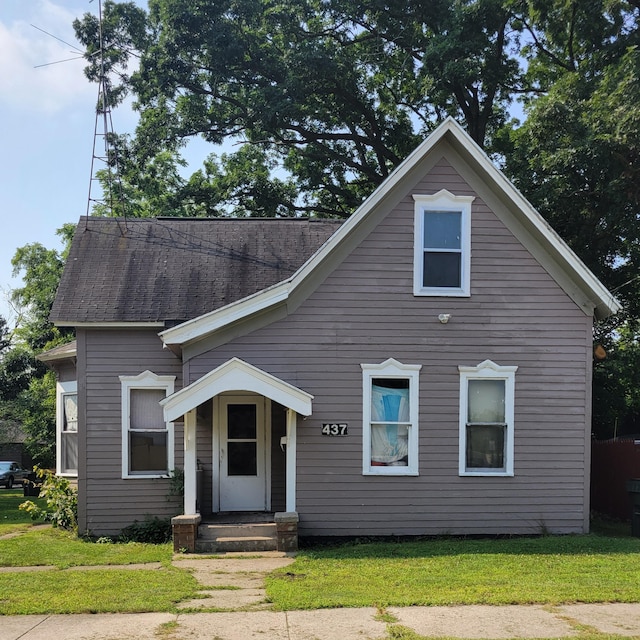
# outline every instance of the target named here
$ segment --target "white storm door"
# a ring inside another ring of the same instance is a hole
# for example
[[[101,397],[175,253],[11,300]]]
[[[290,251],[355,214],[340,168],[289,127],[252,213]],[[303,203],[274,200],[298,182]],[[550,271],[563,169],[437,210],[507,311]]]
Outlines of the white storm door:
[[[220,468],[219,473],[220,511],[266,511],[266,485],[264,399],[259,397],[223,396],[220,400],[220,449],[219,454]]]

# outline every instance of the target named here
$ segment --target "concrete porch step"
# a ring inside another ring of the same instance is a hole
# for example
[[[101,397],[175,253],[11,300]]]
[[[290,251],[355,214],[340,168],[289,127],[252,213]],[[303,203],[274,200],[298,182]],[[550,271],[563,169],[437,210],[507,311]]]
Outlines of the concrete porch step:
[[[247,552],[270,551],[277,550],[277,532],[275,523],[262,523],[201,524],[198,528],[198,537],[196,541],[196,551],[203,553],[227,552],[232,551]]]

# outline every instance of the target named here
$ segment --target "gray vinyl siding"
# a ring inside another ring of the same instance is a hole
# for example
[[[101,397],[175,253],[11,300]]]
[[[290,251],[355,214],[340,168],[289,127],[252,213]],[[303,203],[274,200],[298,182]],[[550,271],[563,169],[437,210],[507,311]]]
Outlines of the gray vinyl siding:
[[[122,528],[137,520],[142,522],[146,516],[169,517],[182,512],[182,504],[179,498],[168,499],[169,483],[167,479],[122,479],[121,385],[119,375],[137,375],[147,370],[160,375],[176,375],[176,390],[181,386],[181,362],[169,351],[163,349],[155,330],[79,330],[78,339],[83,341],[85,361],[79,373],[82,383],[79,387],[81,446],[81,457],[83,461],[79,469],[79,477],[82,493],[79,497],[79,531],[93,535],[118,535]],[[175,423],[175,467],[182,467],[183,455],[182,423]]]
[[[444,187],[458,195],[476,195],[449,162],[441,161],[291,315],[188,361],[190,383],[232,357],[238,357],[314,395],[312,416],[298,421],[297,504],[302,536],[536,533],[546,531],[563,533],[584,531],[588,511],[587,484],[590,348],[591,322],[479,197],[472,205],[471,298],[414,297],[412,293],[413,263],[413,193],[433,193]],[[419,420],[419,477],[362,476],[362,363],[379,363],[391,357],[405,364],[421,364]],[[515,396],[515,477],[458,477],[459,365],[474,366],[487,358],[501,365],[517,365]],[[349,436],[335,439],[321,435],[322,422],[348,422]],[[452,314],[448,325],[438,323],[439,313]]]

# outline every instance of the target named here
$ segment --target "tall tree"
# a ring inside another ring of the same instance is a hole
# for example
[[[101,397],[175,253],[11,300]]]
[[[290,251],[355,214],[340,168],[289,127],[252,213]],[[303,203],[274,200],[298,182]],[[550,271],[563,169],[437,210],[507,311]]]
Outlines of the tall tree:
[[[507,133],[508,143],[502,148],[505,159],[505,170],[538,209],[590,268],[623,303],[624,311],[618,317],[596,326],[595,339],[607,348],[609,355],[605,361],[596,361],[594,372],[594,432],[601,437],[618,433],[627,425],[636,424],[640,409],[634,389],[636,381],[632,371],[640,368],[639,330],[640,306],[640,116],[637,106],[640,95],[639,9],[638,4],[621,0],[599,0],[591,3],[539,1],[529,2],[531,20],[541,25],[539,33],[529,26],[533,42],[526,52],[530,59],[529,73],[533,81],[545,89],[544,94],[528,102],[524,124]]]
[[[12,300],[19,311],[19,323],[12,335],[10,345],[4,336],[0,344],[5,344],[5,350],[0,353],[0,421],[23,430],[27,437],[25,444],[35,462],[44,466],[51,466],[55,460],[55,377],[35,356],[42,351],[71,339],[74,333],[67,329],[58,329],[49,322],[48,317],[59,281],[71,236],[72,225],[65,225],[58,233],[67,244],[62,252],[47,249],[37,243],[18,248],[12,260],[15,275],[22,273],[23,287],[13,290]]]
[[[215,145],[230,140],[239,141],[239,150],[219,163],[210,158],[207,170],[175,193],[189,198],[204,215],[219,214],[226,196],[251,214],[292,215],[302,213],[348,216],[442,118],[452,113],[465,122],[472,136],[482,146],[503,122],[514,90],[523,90],[517,51],[520,24],[508,2],[501,0],[398,0],[391,4],[377,0],[240,0],[194,3],[189,0],[150,0],[148,15],[131,3],[105,2],[103,33],[108,72],[128,61],[127,51],[140,58],[138,71],[122,74],[122,84],[112,86],[115,101],[130,89],[142,116],[135,137],[121,152],[126,180],[138,184],[156,162],[157,151],[176,153],[185,140],[198,135]],[[96,80],[102,68],[95,53],[97,32],[95,17],[88,15],[74,23],[78,38],[88,47],[88,76]],[[244,181],[229,192],[230,176]],[[251,181],[252,171],[235,169],[258,169],[262,179]]]

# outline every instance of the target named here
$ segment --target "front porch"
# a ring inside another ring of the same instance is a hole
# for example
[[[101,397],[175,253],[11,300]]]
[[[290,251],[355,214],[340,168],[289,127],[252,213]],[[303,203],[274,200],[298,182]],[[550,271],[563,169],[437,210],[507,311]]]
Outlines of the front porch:
[[[296,442],[298,414],[311,415],[311,395],[238,359],[234,358],[162,401],[166,421],[184,421],[184,513],[172,519],[174,550],[194,552],[259,551],[293,551],[297,549],[298,515],[296,511]]]
[[[245,513],[222,513],[211,515],[204,522],[199,514],[175,516],[172,520],[173,542],[174,552],[209,553],[279,551],[284,552],[296,551],[298,547],[298,517],[297,513],[281,512],[276,513],[249,512]]]

